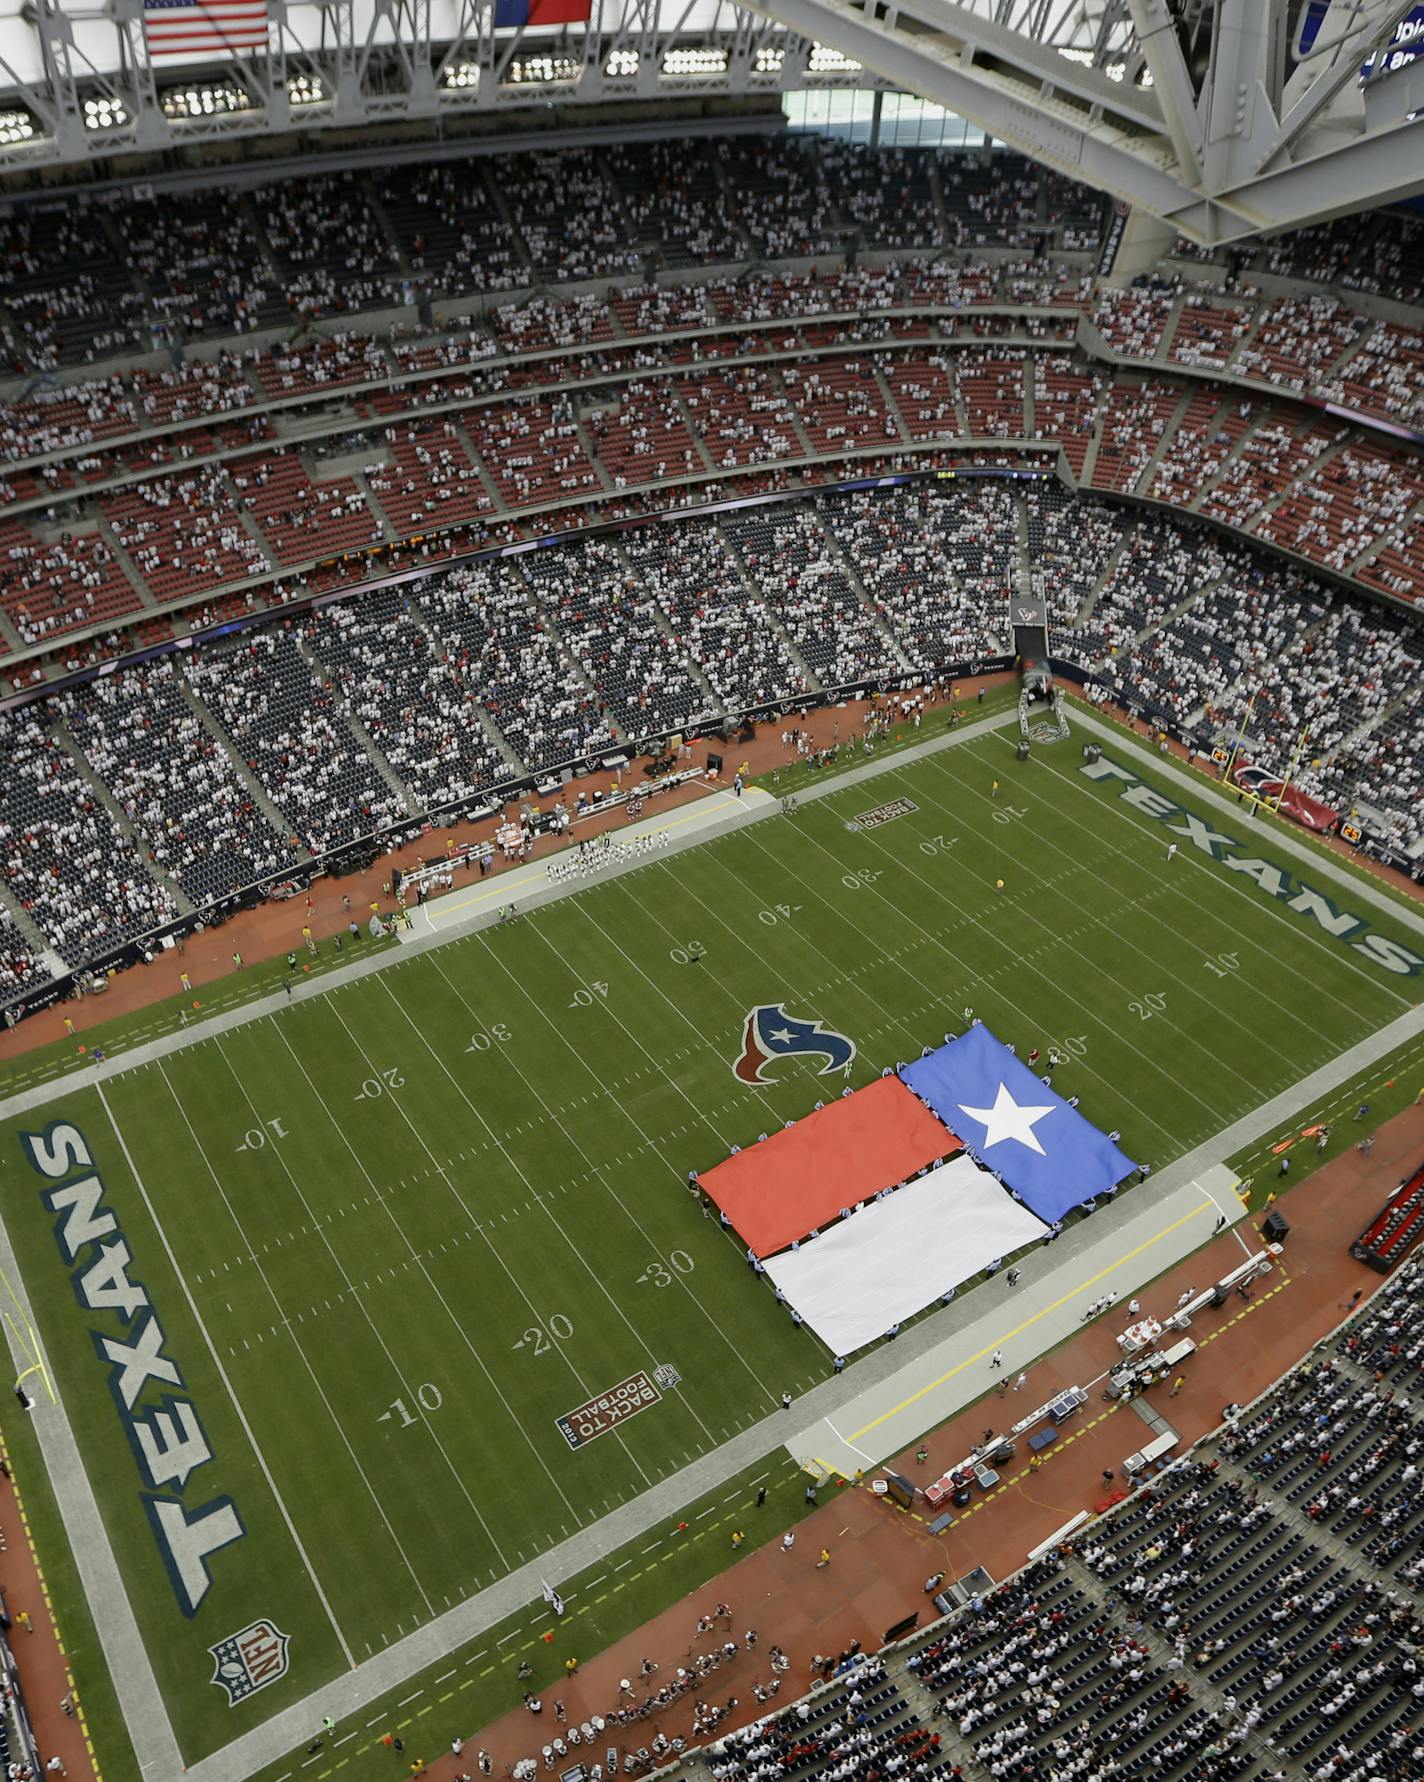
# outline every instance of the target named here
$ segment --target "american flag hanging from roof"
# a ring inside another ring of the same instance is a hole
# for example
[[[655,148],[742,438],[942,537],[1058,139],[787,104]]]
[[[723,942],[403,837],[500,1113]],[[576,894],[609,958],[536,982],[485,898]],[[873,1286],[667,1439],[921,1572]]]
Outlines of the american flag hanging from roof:
[[[268,38],[268,0],[144,0],[143,18],[150,57],[185,55],[212,55],[265,46]]]

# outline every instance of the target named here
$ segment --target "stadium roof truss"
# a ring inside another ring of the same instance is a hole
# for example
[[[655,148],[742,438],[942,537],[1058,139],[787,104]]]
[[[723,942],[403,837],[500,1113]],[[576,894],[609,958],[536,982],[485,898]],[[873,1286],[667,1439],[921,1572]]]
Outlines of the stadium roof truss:
[[[1424,126],[1424,8],[1414,0],[1035,0],[762,0],[766,10],[799,32],[843,50],[894,87],[915,92],[974,122],[995,138],[1173,224],[1183,234],[1205,245],[1296,226],[1388,202],[1424,188]]]
[[[1197,242],[1212,244],[1293,227],[1398,199],[1424,183],[1424,12],[1419,0],[755,0],[594,0],[587,25],[496,29],[494,0],[269,0],[266,45],[219,58],[154,60],[145,37],[142,0],[0,0],[0,173],[99,162],[121,172],[122,158],[247,137],[427,123],[555,106],[567,128],[569,107],[615,102],[768,96],[818,86],[881,87],[915,93],[977,124],[992,137],[1161,219]]]
[[[728,0],[594,0],[588,25],[496,29],[494,0],[268,0],[268,42],[260,51],[235,49],[222,57],[162,58],[150,56],[141,0],[103,0],[91,8],[57,0],[23,0],[22,16],[3,16],[18,0],[0,0],[0,171],[100,161],[299,130],[315,134],[411,123],[431,127],[479,116],[557,106],[565,125],[568,107],[630,102],[766,97],[811,86],[865,87],[881,84],[863,70],[794,37],[783,24]]]

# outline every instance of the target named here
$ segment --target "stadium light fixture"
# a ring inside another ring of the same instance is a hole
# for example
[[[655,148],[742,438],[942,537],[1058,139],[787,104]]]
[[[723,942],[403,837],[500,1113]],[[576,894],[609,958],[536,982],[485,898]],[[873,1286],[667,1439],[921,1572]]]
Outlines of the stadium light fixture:
[[[716,47],[691,47],[669,49],[663,61],[663,74],[670,77],[717,78],[725,75],[728,68],[728,56],[726,50]]]
[[[757,49],[754,57],[753,72],[758,75],[776,76],[782,72],[786,53],[784,47],[764,46]]]
[[[294,107],[323,103],[328,99],[327,91],[318,77],[301,74],[289,78],[287,82],[288,103]]]
[[[467,61],[453,64],[445,70],[443,78],[446,89],[465,89],[477,86],[480,78],[478,65]]]
[[[639,52],[623,49],[616,49],[610,52],[605,65],[605,75],[611,78],[631,78],[637,75],[640,63]]]
[[[33,139],[36,134],[34,123],[30,114],[22,110],[0,110],[0,146],[10,146]]]
[[[512,60],[505,80],[505,84],[569,84],[578,81],[582,66],[576,58],[563,55],[542,54]]]
[[[808,72],[815,74],[851,73],[860,71],[863,66],[861,62],[849,57],[831,46],[815,43],[812,48],[808,63]]]
[[[253,109],[251,98],[243,88],[234,84],[171,89],[164,93],[161,101],[164,115],[171,120],[206,117],[249,110]]]
[[[105,96],[85,100],[83,106],[84,125],[87,129],[96,131],[121,127],[129,122],[129,115],[123,103],[118,99]]]
[[[1099,72],[1109,80],[1120,83],[1126,79],[1127,69],[1126,62],[1120,59],[1097,64],[1095,52],[1081,48],[1066,46],[1059,46],[1058,53],[1062,58],[1081,66],[1090,67],[1098,66]]]

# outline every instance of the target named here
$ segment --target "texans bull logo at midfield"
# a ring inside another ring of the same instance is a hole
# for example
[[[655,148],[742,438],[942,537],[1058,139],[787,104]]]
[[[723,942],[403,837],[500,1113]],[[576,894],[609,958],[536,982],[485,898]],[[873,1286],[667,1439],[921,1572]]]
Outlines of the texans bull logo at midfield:
[[[734,1075],[743,1082],[759,1085],[768,1083],[767,1068],[779,1059],[792,1056],[823,1056],[826,1060],[819,1073],[823,1075],[839,1070],[848,1071],[856,1053],[855,1043],[845,1035],[825,1027],[819,1020],[805,1020],[789,1015],[782,1004],[760,1006],[749,1011],[745,1023],[742,1053],[733,1066]]]

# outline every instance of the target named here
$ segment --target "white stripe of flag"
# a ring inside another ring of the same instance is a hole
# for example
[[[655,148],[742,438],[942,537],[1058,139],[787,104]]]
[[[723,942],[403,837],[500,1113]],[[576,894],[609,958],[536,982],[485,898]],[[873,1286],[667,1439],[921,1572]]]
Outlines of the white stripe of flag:
[[[265,46],[268,40],[268,0],[145,0],[143,17],[150,56],[230,52],[238,49]]]

